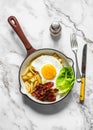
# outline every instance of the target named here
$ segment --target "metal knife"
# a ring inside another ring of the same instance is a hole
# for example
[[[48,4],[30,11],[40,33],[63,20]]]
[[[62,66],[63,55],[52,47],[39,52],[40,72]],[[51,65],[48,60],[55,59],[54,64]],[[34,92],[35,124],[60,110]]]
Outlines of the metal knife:
[[[85,87],[86,73],[86,67],[87,53],[87,44],[85,44],[83,48],[82,61],[82,76],[81,80],[80,93],[80,102],[83,103],[85,98]]]

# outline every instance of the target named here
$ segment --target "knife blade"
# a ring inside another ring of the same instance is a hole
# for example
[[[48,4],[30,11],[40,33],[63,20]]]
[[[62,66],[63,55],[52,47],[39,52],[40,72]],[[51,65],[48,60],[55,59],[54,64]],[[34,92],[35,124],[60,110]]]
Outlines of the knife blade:
[[[85,87],[86,73],[86,67],[87,53],[87,44],[85,44],[83,48],[82,61],[82,76],[81,80],[80,93],[80,102],[83,103],[85,98]]]

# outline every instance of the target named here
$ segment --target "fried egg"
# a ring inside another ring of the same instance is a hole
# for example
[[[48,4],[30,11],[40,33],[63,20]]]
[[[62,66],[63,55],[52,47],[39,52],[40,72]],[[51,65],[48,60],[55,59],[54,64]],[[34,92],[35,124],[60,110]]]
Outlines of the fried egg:
[[[38,71],[42,79],[42,83],[44,83],[50,81],[54,82],[55,85],[56,80],[55,82],[57,75],[58,77],[58,74],[62,67],[62,65],[58,59],[53,56],[49,55],[42,55],[38,57],[31,62],[31,65],[36,69],[34,70]]]

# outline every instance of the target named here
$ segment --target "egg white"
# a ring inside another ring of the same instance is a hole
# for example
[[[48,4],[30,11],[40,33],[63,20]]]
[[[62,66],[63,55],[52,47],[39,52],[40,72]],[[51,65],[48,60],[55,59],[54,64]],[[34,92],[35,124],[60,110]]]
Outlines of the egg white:
[[[36,69],[34,70],[38,71],[42,79],[42,83],[44,83],[45,79],[47,82],[50,81],[54,82],[54,87],[55,85],[56,79],[58,75],[60,70],[61,70],[62,66],[62,65],[59,61],[58,59],[53,56],[47,55],[42,55],[38,57],[31,62],[31,65]],[[50,64],[54,66],[56,70],[56,74],[55,78],[54,78],[51,80],[46,80],[43,76],[41,72],[42,67],[47,64]]]

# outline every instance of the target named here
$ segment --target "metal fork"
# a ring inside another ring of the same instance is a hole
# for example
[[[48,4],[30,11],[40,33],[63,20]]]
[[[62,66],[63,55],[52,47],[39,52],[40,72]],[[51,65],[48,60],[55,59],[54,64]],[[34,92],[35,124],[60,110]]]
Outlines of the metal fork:
[[[70,39],[72,51],[74,52],[76,61],[76,79],[79,83],[81,80],[81,76],[78,64],[77,53],[78,49],[78,45],[76,37],[76,34],[74,32],[72,35],[71,33]]]

